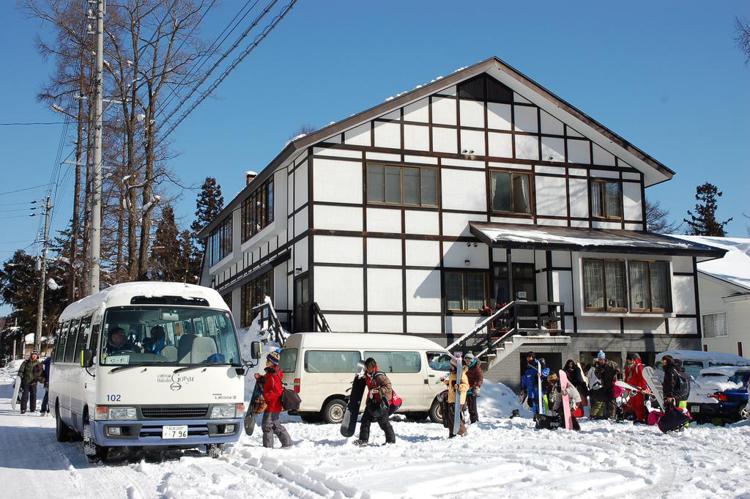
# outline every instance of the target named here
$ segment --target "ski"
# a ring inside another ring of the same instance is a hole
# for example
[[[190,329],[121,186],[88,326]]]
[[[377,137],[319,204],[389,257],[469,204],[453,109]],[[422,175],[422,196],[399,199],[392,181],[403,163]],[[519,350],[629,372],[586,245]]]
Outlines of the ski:
[[[462,375],[462,354],[457,351],[454,355],[456,362],[456,376],[454,388],[455,390],[454,416],[453,427],[453,434],[456,435],[460,432],[461,416],[461,398],[460,387]]]
[[[536,363],[537,367],[538,389],[538,415],[545,415],[546,413],[544,406],[543,386],[542,379],[542,367],[541,363],[537,358]]]
[[[565,428],[569,430],[573,430],[573,420],[571,411],[570,398],[567,392],[567,390],[570,384],[566,372],[563,370],[559,370],[559,378],[562,401],[564,420]]]
[[[16,408],[16,404],[18,400],[21,384],[21,376],[16,376],[15,381],[13,395],[11,399],[11,405],[13,410],[17,409]]]
[[[357,420],[362,399],[366,386],[365,368],[364,364],[360,362],[354,377],[347,402],[347,406],[340,428],[340,432],[343,436],[348,438],[354,435],[356,428]]]

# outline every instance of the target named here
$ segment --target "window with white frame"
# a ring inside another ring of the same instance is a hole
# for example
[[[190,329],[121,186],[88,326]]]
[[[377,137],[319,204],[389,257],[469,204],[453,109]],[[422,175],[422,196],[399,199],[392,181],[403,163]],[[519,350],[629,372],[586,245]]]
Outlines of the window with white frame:
[[[621,312],[642,313],[667,313],[672,311],[670,270],[669,261],[650,261],[583,258],[582,266],[583,309],[587,312]]]
[[[728,335],[726,327],[726,313],[714,313],[712,314],[706,314],[702,316],[703,326],[703,336],[706,338],[710,338],[723,337]]]

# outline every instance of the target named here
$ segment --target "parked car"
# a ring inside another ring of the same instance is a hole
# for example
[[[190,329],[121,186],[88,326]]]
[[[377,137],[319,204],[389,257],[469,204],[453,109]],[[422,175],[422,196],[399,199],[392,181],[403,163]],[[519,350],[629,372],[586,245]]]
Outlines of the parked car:
[[[361,333],[328,333],[295,333],[288,338],[281,353],[280,365],[285,374],[284,383],[298,392],[302,401],[298,413],[304,421],[324,421],[328,423],[340,423],[345,413],[347,396],[358,364],[372,356],[378,363],[380,370],[386,373],[393,384],[394,389],[403,400],[399,413],[404,414],[411,419],[420,420],[428,417],[435,422],[442,422],[442,415],[435,397],[444,390],[444,385],[438,381],[449,371],[451,357],[445,348],[436,343],[421,337],[409,335]]]
[[[695,378],[691,387],[691,393],[688,403],[688,407],[695,420],[699,422],[732,422],[747,418],[750,414],[748,407],[748,382],[750,378],[750,367],[731,366],[704,368],[696,379]]]
[[[693,350],[670,350],[658,354],[656,357],[656,365],[660,368],[662,356],[669,355],[682,361],[685,371],[694,378],[698,377],[703,369],[720,366],[750,366],[750,359],[738,355],[716,352],[708,352]]]

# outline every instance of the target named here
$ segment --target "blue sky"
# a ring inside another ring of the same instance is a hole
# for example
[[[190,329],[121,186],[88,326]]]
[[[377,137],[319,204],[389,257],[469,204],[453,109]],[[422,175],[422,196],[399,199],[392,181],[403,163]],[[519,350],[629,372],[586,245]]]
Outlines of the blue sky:
[[[750,19],[750,4],[746,0],[631,2],[495,2],[386,1],[368,2],[300,0],[294,10],[259,48],[171,136],[173,148],[179,155],[170,164],[185,184],[198,185],[207,174],[217,177],[228,200],[243,187],[245,169],[261,170],[302,125],[321,126],[382,102],[385,98],[495,54],[615,131],[677,172],[673,180],[648,190],[647,195],[670,210],[671,219],[681,220],[692,206],[695,185],[711,180],[725,192],[720,204],[720,217],[735,217],[728,230],[731,235],[748,236],[750,184],[750,70],[734,41],[735,17]],[[13,1],[0,2],[0,41],[3,76],[0,80],[0,122],[57,121],[61,118],[34,99],[54,65],[41,59],[35,49],[35,39],[42,27],[18,11]],[[61,126],[0,127],[1,193],[48,182],[58,148]],[[0,194],[0,259],[7,259],[15,248],[29,246],[39,226],[22,211],[30,200],[43,196],[42,188],[13,194]],[[240,7],[239,0],[224,0],[207,18],[203,32],[208,39],[222,27]],[[72,179],[69,174],[60,192],[53,230],[61,229],[69,219]],[[183,227],[191,222],[196,193],[185,190],[175,204]]]

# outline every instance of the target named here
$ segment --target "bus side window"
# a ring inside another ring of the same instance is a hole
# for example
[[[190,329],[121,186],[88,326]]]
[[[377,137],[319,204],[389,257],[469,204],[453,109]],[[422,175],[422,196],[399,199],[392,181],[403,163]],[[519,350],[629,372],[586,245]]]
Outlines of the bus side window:
[[[93,350],[96,356],[98,354],[98,348],[97,350],[98,345],[100,328],[100,324],[93,324],[91,331],[90,340],[88,345],[88,349]]]
[[[60,346],[63,342],[62,333],[62,323],[58,323],[55,333],[55,346],[52,358],[53,362],[57,362],[61,360],[60,353]]]
[[[78,336],[76,341],[73,362],[80,362],[81,351],[86,348],[87,341],[90,334],[91,316],[89,316],[82,319],[80,323]]]
[[[70,322],[66,321],[62,326],[60,336],[59,344],[55,360],[57,362],[65,362],[64,355],[65,357],[65,350]]]
[[[65,350],[64,362],[71,363],[75,361],[75,348],[79,329],[78,327],[80,320],[72,320],[69,327]]]

